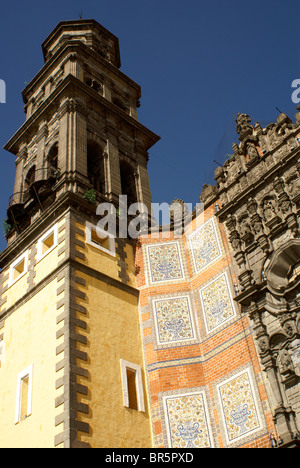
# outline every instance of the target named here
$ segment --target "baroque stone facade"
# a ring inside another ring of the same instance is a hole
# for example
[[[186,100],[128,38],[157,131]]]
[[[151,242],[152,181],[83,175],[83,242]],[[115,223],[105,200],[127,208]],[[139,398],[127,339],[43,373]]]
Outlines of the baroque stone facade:
[[[297,112],[295,125],[286,114],[279,114],[276,123],[272,123],[263,129],[258,123],[252,125],[249,116],[240,113],[237,118],[237,128],[240,144],[233,143],[233,157],[215,171],[216,186],[214,194],[220,201],[220,209],[215,216],[225,224],[228,238],[232,248],[232,253],[236,267],[238,292],[236,300],[241,306],[242,313],[247,313],[253,330],[256,345],[262,367],[268,378],[274,401],[274,418],[280,441],[290,443],[299,438],[300,405],[299,384],[300,319],[299,298],[299,251],[300,239],[299,235],[300,167],[299,157],[300,151],[300,113]]]

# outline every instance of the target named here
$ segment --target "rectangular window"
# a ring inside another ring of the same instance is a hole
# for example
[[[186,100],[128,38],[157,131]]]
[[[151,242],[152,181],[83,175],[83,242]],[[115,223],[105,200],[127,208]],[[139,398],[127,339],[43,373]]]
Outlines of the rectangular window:
[[[51,251],[57,246],[58,232],[58,226],[57,224],[50,229],[38,240],[37,249],[37,261],[41,260],[43,258]]]
[[[131,408],[137,410],[138,408],[137,394],[136,383],[136,371],[128,368],[127,367],[126,371],[128,394],[128,402],[129,408]]]
[[[9,278],[9,287],[13,284],[27,272],[28,264],[28,251],[26,251],[26,252],[16,259],[10,267]]]
[[[123,392],[123,396],[124,406],[132,409],[144,412],[145,411],[144,396],[142,378],[141,366],[121,359],[120,361],[121,365],[121,371]]]
[[[28,374],[22,378],[21,381],[21,386],[20,405],[20,419],[21,421],[27,417],[28,404],[29,384],[29,376]]]
[[[111,255],[115,256],[115,239],[113,235],[91,223],[86,222],[86,242],[90,245]]]
[[[31,414],[32,396],[32,370],[33,366],[31,365],[18,374],[17,382],[16,406],[15,411],[15,424],[27,418]]]
[[[5,365],[5,342],[4,340],[0,338],[0,368],[4,363]]]

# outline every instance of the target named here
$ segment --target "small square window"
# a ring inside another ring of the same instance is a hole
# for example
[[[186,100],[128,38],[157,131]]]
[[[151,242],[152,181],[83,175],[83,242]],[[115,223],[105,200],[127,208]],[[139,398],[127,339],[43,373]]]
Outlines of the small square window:
[[[13,284],[27,272],[28,262],[28,251],[26,251],[26,252],[16,259],[10,267],[9,278],[9,287]]]
[[[58,231],[57,224],[54,226],[49,230],[39,239],[37,247],[37,261],[41,260],[43,258],[51,251],[56,247],[57,243]]]
[[[113,235],[94,225],[88,222],[86,224],[86,242],[90,245],[111,255],[115,256],[115,239]]]
[[[23,274],[25,270],[25,259],[23,259],[20,263],[16,265],[13,271],[14,273],[14,280],[18,278],[18,276]]]

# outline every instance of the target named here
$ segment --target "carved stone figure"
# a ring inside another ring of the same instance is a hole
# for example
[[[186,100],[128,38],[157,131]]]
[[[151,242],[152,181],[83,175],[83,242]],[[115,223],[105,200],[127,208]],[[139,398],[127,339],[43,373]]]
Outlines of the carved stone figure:
[[[254,144],[255,143],[250,142],[248,143],[247,144],[247,152],[250,160],[253,160],[257,158],[258,157],[258,153],[256,148]]]
[[[253,128],[250,124],[251,120],[249,116],[246,114],[242,113],[238,113],[236,121],[237,125],[236,124],[236,129],[237,133],[241,135],[245,133],[248,130],[253,130]]]
[[[245,217],[240,220],[240,231],[242,236],[243,236],[248,233],[251,232],[251,229],[249,224],[246,218]]]
[[[300,180],[297,176],[297,178],[293,178],[289,180],[288,185],[288,191],[291,197],[293,198],[297,195],[299,194],[300,190]]]
[[[258,338],[258,344],[261,354],[265,353],[268,350],[269,346],[269,342],[267,337],[265,336]]]
[[[289,369],[293,370],[293,365],[291,357],[287,349],[283,349],[280,353],[279,358],[280,368],[281,372],[283,372]]]
[[[273,200],[269,198],[267,199],[265,199],[263,205],[263,209],[264,217],[266,221],[270,220],[275,214],[275,204]]]

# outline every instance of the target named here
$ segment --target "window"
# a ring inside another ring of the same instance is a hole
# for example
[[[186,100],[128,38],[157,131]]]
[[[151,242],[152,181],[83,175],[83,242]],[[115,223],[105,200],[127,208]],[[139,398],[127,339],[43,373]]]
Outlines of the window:
[[[128,389],[128,407],[136,410],[138,409],[137,393],[136,384],[136,371],[128,368],[126,368],[127,385]]]
[[[9,287],[13,284],[27,272],[28,264],[28,251],[26,251],[26,252],[16,259],[10,267],[9,280]]]
[[[136,181],[135,172],[134,168],[128,162],[124,160],[120,160],[120,167],[121,189],[121,193],[127,196],[128,206],[138,201],[136,185]]]
[[[144,412],[145,411],[144,396],[142,378],[141,366],[135,364],[121,359],[121,370],[122,382],[123,394],[124,406],[132,409]]]
[[[5,364],[5,342],[4,340],[0,338],[0,368],[2,364]]]
[[[54,171],[58,169],[58,145],[56,142],[51,148],[49,151],[47,158],[48,162],[48,167],[49,173],[50,175],[51,170],[55,170]]]
[[[91,245],[111,255],[115,256],[115,239],[113,235],[94,225],[86,221],[86,242]]]
[[[31,167],[27,173],[26,178],[25,176],[24,187],[26,189],[28,189],[32,184],[35,180],[35,165]]]
[[[51,251],[57,246],[58,228],[57,224],[54,226],[43,235],[39,240],[37,246],[37,261],[41,260],[43,258]]]
[[[100,193],[105,193],[105,176],[104,161],[103,152],[98,144],[94,142],[89,142],[87,145],[87,175],[90,183],[95,190]]]
[[[17,383],[16,405],[15,412],[15,424],[27,418],[31,414],[32,396],[32,370],[33,366],[31,365],[19,373]]]

